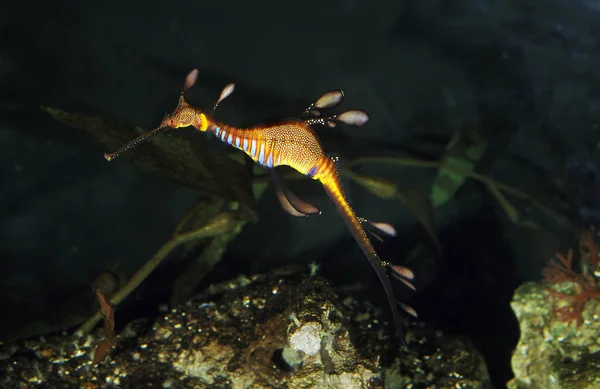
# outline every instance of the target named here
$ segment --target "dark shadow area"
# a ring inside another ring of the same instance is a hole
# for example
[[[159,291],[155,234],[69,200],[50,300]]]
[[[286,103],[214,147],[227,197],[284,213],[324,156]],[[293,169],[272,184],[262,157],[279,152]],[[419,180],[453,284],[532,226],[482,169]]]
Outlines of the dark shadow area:
[[[464,336],[471,340],[486,360],[492,381],[496,388],[503,388],[512,376],[510,362],[513,349],[516,345],[519,337],[518,323],[509,305],[515,288],[520,285],[511,249],[503,239],[504,227],[491,206],[484,206],[476,214],[455,223],[440,231],[440,239],[444,248],[440,264],[439,276],[427,289],[418,293],[413,303],[423,321],[450,334]]]

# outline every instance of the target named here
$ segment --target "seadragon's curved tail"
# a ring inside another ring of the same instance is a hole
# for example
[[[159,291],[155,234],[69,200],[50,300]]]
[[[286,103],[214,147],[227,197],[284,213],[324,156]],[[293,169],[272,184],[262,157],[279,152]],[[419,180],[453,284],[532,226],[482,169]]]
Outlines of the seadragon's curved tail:
[[[388,299],[396,329],[397,336],[404,342],[404,332],[402,318],[398,309],[399,303],[410,315],[416,315],[415,311],[411,308],[402,303],[398,302],[395,296],[393,288],[388,275],[388,271],[392,272],[393,276],[401,280],[410,287],[413,285],[407,280],[414,278],[409,269],[393,266],[386,262],[382,261],[376,252],[363,226],[363,221],[359,219],[350,205],[344,193],[339,174],[334,162],[328,157],[328,161],[323,161],[320,168],[319,178],[326,192],[336,207],[343,220],[377,274],[383,287]]]

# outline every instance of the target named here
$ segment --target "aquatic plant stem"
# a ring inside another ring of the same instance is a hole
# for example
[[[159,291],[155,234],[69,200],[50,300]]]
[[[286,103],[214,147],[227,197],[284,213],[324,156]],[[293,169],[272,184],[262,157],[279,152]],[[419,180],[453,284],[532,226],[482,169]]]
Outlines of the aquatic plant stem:
[[[109,301],[111,304],[118,305],[149,276],[152,272],[168,255],[172,250],[184,243],[194,240],[216,236],[236,228],[239,221],[234,218],[232,212],[223,212],[214,217],[211,221],[202,227],[188,232],[179,234],[174,236],[159,249],[150,260],[145,263],[129,280],[126,284],[113,295]],[[83,324],[79,327],[75,333],[78,336],[82,336],[90,332],[103,317],[99,310]]]
[[[485,184],[491,189],[504,192],[523,199],[527,201],[535,208],[554,219],[558,224],[566,222],[562,217],[543,205],[536,199],[532,195],[528,194],[508,185],[496,181],[482,174],[450,166],[446,166],[443,162],[437,161],[432,161],[416,159],[408,157],[363,157],[352,160],[348,163],[348,167],[366,164],[381,164],[420,167],[425,168],[444,169],[449,170],[455,173],[463,175]],[[574,232],[576,229],[569,225],[566,226]]]

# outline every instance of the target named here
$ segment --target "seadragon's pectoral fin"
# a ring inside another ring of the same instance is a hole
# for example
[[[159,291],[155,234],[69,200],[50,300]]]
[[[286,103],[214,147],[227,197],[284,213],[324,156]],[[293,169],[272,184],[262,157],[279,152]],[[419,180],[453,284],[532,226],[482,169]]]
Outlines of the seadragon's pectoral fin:
[[[283,181],[275,171],[269,168],[270,179],[274,186],[277,197],[283,209],[292,216],[301,217],[312,215],[316,215],[321,213],[320,209],[312,204],[301,199],[286,187]]]

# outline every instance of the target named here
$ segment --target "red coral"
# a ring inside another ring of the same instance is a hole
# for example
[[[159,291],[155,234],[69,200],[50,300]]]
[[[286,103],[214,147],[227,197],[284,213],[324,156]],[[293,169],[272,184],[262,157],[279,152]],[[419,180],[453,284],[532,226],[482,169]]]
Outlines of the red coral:
[[[578,329],[583,323],[582,313],[585,305],[590,299],[600,298],[600,289],[594,277],[593,272],[597,269],[600,264],[600,251],[595,241],[595,230],[592,228],[581,233],[579,245],[580,253],[580,264],[582,268],[582,272],[578,272],[573,269],[573,250],[569,249],[566,256],[561,254],[555,254],[558,261],[550,259],[547,266],[543,271],[544,281],[553,284],[568,282],[574,283],[575,289],[575,294],[560,292],[556,291],[550,288],[546,288],[550,296],[556,299],[570,301],[570,304],[560,308],[556,307],[553,310],[557,320],[570,323],[575,322]],[[592,268],[592,275],[587,269]]]

